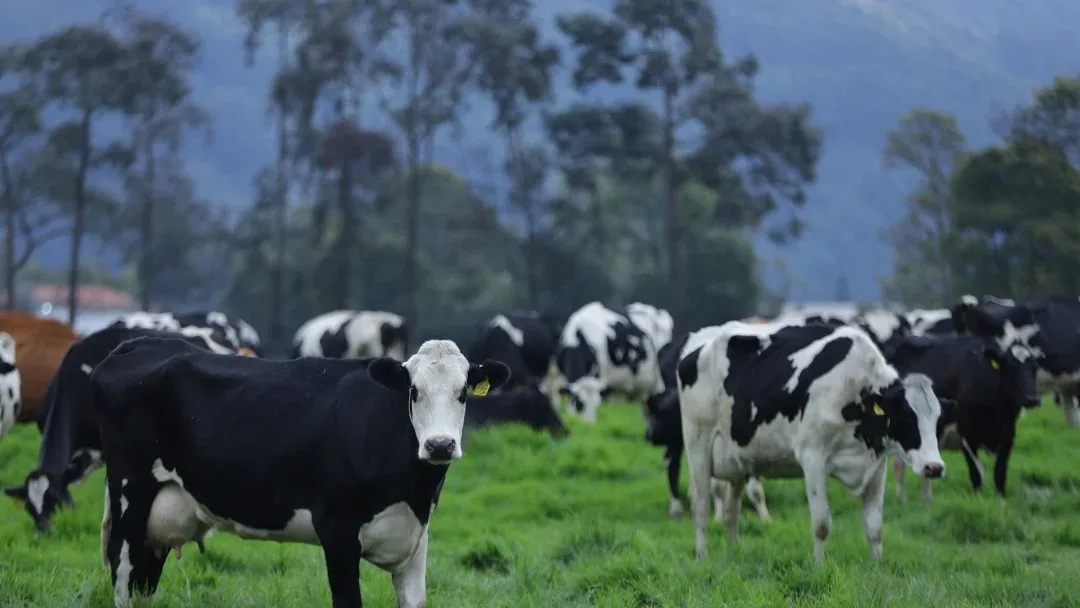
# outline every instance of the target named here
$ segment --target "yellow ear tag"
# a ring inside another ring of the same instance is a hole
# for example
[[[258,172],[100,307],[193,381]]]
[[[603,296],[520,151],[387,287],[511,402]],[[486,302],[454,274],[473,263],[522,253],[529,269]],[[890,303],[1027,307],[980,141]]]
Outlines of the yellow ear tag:
[[[473,391],[474,395],[484,397],[482,396],[486,396],[490,388],[490,383],[485,379],[480,382],[474,387]]]
[[[878,403],[874,403],[873,407],[873,411],[876,415],[880,416],[884,416],[885,414],[884,410],[882,409]]]
[[[995,360],[991,360],[990,363],[992,369],[997,370],[999,369],[999,363]]]

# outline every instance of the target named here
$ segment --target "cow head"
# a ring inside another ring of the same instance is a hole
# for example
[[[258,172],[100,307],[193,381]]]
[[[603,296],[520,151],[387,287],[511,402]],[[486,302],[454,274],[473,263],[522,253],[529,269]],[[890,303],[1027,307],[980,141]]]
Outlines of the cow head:
[[[4,493],[22,506],[34,521],[35,526],[38,531],[44,533],[48,533],[51,518],[58,509],[64,506],[69,506],[75,504],[64,480],[55,475],[51,475],[41,471],[35,470],[29,474],[22,486],[5,488]]]
[[[972,366],[981,366],[982,370],[968,369],[966,376],[972,380],[983,379],[978,384],[982,391],[978,393],[979,401],[987,403],[1000,402],[1012,413],[1036,407],[1041,403],[1036,388],[1036,359],[1029,348],[1021,344],[1015,344],[1003,351],[996,343],[988,340],[986,345],[976,348],[972,362]]]
[[[568,396],[571,410],[577,413],[587,422],[595,422],[598,408],[603,400],[610,395],[611,390],[599,377],[588,375],[575,380],[565,387],[560,388],[560,393]]]
[[[645,437],[646,441],[654,445],[667,446],[682,442],[682,430],[678,394],[675,389],[669,389],[652,395],[646,401],[646,428]]]
[[[936,398],[929,378],[921,374],[909,374],[902,381],[898,380],[878,391],[865,391],[858,405],[845,408],[844,417],[848,420],[858,420],[856,435],[864,440],[868,446],[878,452],[885,451],[912,467],[916,474],[930,478],[942,477],[946,468],[939,451],[936,430],[943,406],[948,408],[955,407],[955,401]]]
[[[4,332],[0,332],[0,438],[5,435],[13,429],[21,411],[21,377],[16,365],[16,342],[10,335]]]
[[[486,360],[478,365],[470,364],[454,342],[446,340],[430,340],[423,343],[415,354],[403,363],[388,357],[376,359],[369,364],[368,371],[373,380],[389,389],[408,392],[409,416],[419,444],[418,459],[443,466],[462,456],[461,441],[467,395],[470,388],[477,395],[484,396],[491,388],[499,388],[509,379],[510,373],[506,365],[495,360]]]

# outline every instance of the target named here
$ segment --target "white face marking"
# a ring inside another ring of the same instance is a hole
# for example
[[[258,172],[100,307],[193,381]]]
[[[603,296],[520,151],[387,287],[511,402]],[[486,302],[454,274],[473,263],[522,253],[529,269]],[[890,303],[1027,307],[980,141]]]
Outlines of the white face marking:
[[[27,500],[31,506],[35,514],[39,515],[42,513],[45,495],[50,485],[48,478],[43,474],[28,481],[26,485],[27,495]]]
[[[491,327],[496,327],[502,329],[516,346],[520,348],[524,345],[523,331],[513,325],[508,318],[501,314],[495,316],[490,323]]]
[[[1039,333],[1040,327],[1036,324],[1022,326],[1018,327],[1013,325],[1011,321],[1005,321],[1001,336],[996,341],[1003,350],[1009,350],[1014,345],[1019,344],[1027,347],[1035,357],[1041,359],[1043,356],[1041,349],[1031,346],[1031,341],[1035,335]]]
[[[405,564],[416,552],[426,528],[418,519],[406,503],[400,502],[389,506],[360,528],[358,536],[363,558],[373,564],[391,571],[395,571]]]
[[[602,392],[604,388],[604,383],[598,378],[594,376],[585,376],[571,383],[568,388],[572,398],[578,402],[581,406],[580,416],[587,422],[595,422],[598,409],[602,401]]]
[[[912,468],[916,474],[922,475],[926,465],[940,465],[944,471],[944,463],[941,457],[936,432],[937,422],[941,412],[940,402],[934,394],[930,380],[921,374],[911,374],[903,379],[905,400],[916,416],[920,438],[919,448],[912,450],[906,450],[897,442],[886,436],[884,443],[889,450]]]
[[[466,386],[469,363],[454,342],[445,340],[431,340],[424,343],[417,352],[403,364],[409,373],[414,390],[410,390],[410,400],[414,392],[417,400],[410,404],[410,415],[419,445],[418,458],[432,462],[427,445],[428,441],[452,440],[454,444],[451,460],[462,457],[461,441],[466,405],[458,400]]]

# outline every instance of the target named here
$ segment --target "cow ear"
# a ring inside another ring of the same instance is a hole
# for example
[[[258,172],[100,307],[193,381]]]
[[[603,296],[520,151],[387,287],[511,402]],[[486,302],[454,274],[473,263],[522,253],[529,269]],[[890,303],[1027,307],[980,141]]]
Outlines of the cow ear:
[[[473,388],[474,394],[481,396],[486,395],[487,391],[493,388],[498,388],[505,384],[510,378],[510,369],[504,363],[486,358],[480,365],[470,364],[467,376],[467,385]]]
[[[20,486],[16,487],[4,488],[4,493],[18,503],[23,503],[27,497],[27,491],[25,486]]]
[[[983,350],[983,354],[991,368],[995,370],[1000,370],[1001,364],[1000,359],[998,355],[994,350],[988,348]]]
[[[391,390],[405,390],[409,388],[411,384],[411,380],[409,372],[402,363],[394,359],[388,358],[380,358],[371,362],[368,367],[368,372],[372,379],[381,385]]]

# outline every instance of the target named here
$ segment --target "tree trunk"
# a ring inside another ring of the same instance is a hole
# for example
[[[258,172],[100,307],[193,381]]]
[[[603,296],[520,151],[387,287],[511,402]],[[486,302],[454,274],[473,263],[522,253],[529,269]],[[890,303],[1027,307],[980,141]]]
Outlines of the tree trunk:
[[[5,251],[4,280],[5,289],[7,296],[5,305],[7,310],[12,311],[16,309],[16,287],[15,283],[16,275],[15,248],[15,203],[9,170],[6,157],[2,157],[0,161],[0,176],[3,180],[3,184],[0,190],[2,194],[5,219],[5,238],[4,247]]]
[[[288,186],[286,169],[287,151],[286,128],[284,112],[279,108],[277,124],[276,194],[275,209],[272,224],[272,233],[277,251],[273,262],[270,266],[269,328],[268,343],[275,345],[283,344],[284,339],[284,327],[283,308],[287,243],[286,231]],[[283,17],[279,24],[279,73],[284,73],[288,65],[288,39],[285,21]]]
[[[413,329],[418,325],[417,277],[418,253],[418,228],[422,185],[420,172],[420,139],[417,112],[420,66],[420,44],[418,28],[412,26],[410,38],[410,69],[407,94],[408,104],[405,119],[409,173],[406,216],[406,260],[404,277],[405,307],[404,315]]]
[[[352,242],[354,238],[355,224],[351,206],[352,180],[350,163],[347,153],[343,152],[344,156],[341,160],[338,182],[338,207],[341,220],[341,226],[335,248],[336,252],[337,272],[333,279],[333,294],[332,307],[339,309],[349,308],[348,300],[350,295]]]
[[[151,301],[152,283],[154,278],[153,257],[153,220],[155,208],[155,178],[154,133],[147,133],[144,152],[146,160],[144,172],[144,199],[141,216],[140,239],[140,252],[138,274],[139,294],[138,298],[140,309],[146,311],[151,310]]]
[[[674,150],[675,144],[674,139],[673,92],[665,90],[663,107],[664,135],[664,162],[665,186],[664,221],[667,268],[671,290],[671,296],[678,301],[682,294],[679,267],[677,240],[676,185]]]
[[[75,206],[72,231],[72,242],[70,252],[70,264],[68,286],[68,324],[74,327],[77,314],[78,301],[79,271],[82,239],[85,227],[85,186],[89,168],[92,144],[91,137],[91,128],[92,110],[84,110],[81,125],[81,147],[78,167],[74,189],[74,200]]]

